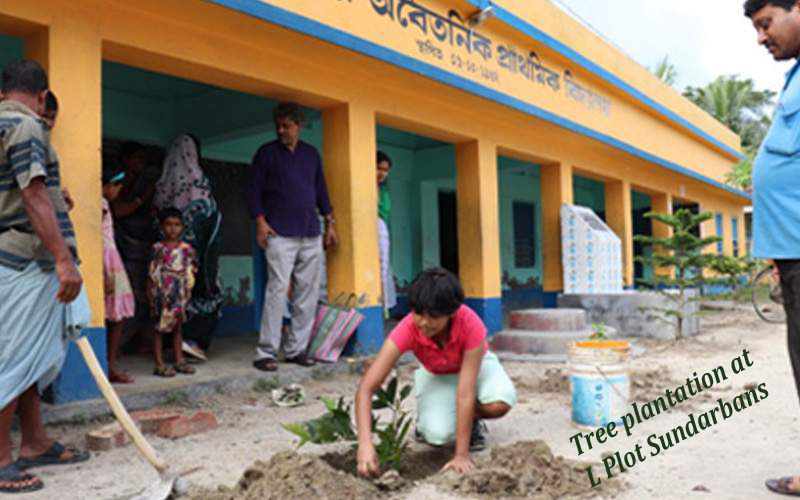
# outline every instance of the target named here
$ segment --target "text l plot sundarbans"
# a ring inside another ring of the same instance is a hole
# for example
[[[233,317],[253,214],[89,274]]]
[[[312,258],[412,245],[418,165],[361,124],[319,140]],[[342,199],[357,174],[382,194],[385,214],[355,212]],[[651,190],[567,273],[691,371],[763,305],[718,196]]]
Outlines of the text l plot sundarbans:
[[[622,454],[618,451],[602,459],[607,479],[646,460],[648,451],[651,458],[665,450],[727,419],[767,398],[769,394],[763,382],[755,388],[750,389],[736,396],[731,401],[717,400],[717,406],[696,416],[690,412],[687,422],[661,435],[652,434],[646,439],[647,448],[637,443],[633,450]],[[631,411],[622,416],[621,422],[627,435],[631,436],[634,427],[672,408],[723,381],[727,380],[728,376],[724,367],[720,366],[698,377],[696,372],[682,385],[673,390],[666,389],[664,396],[660,396],[652,401],[640,406],[635,403],[631,405]],[[608,439],[616,437],[619,433],[616,422],[610,422],[608,425],[587,433],[580,432],[570,437],[570,442],[574,443],[580,456],[598,443],[603,445]],[[742,354],[732,359],[730,365],[733,374],[738,374],[754,364],[749,358],[750,352],[744,349]],[[586,468],[591,487],[601,484],[601,477],[594,478],[591,466]]]

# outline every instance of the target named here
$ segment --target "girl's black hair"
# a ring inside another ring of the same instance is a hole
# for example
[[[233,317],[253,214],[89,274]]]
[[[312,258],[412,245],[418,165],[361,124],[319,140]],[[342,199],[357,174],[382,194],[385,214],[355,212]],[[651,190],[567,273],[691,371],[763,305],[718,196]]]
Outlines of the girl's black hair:
[[[158,218],[159,224],[163,224],[168,218],[178,218],[183,224],[183,217],[182,213],[179,209],[172,207],[167,207],[161,210],[160,210],[158,214]]]
[[[418,314],[427,314],[434,317],[448,316],[454,314],[464,302],[465,298],[462,286],[458,278],[448,270],[441,268],[431,268],[420,273],[415,277],[408,290],[408,298],[411,309]]]
[[[377,162],[378,164],[382,162],[386,161],[391,169],[392,166],[392,161],[390,157],[384,152],[379,150],[378,152],[377,150]]]
[[[58,100],[52,90],[48,90],[46,95],[45,102],[45,112],[58,112],[59,106]]]

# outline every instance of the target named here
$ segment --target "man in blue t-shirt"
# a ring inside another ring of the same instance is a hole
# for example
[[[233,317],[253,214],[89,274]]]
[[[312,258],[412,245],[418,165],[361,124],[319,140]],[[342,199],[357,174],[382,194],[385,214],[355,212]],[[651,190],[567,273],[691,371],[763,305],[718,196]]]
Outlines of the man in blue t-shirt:
[[[798,62],[789,71],[776,108],[771,127],[762,144],[753,167],[753,256],[773,259],[779,271],[788,327],[788,348],[796,385],[800,396],[800,75]],[[747,0],[744,5],[745,15],[750,18],[758,34],[758,43],[765,46],[776,61],[796,59],[800,56],[800,0]],[[784,477],[766,481],[767,488],[778,493],[800,496],[800,477]]]

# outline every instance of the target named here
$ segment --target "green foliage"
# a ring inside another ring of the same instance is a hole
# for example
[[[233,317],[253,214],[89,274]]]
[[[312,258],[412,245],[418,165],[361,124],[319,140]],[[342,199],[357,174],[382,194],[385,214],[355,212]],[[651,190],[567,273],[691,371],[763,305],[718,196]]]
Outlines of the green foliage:
[[[758,148],[754,146],[744,147],[744,157],[726,174],[725,179],[727,183],[740,189],[746,190],[750,188],[752,184],[752,170],[754,161],[757,154]]]
[[[350,417],[351,405],[344,404],[344,399],[342,396],[337,402],[323,397],[322,400],[326,407],[327,412],[318,418],[298,423],[283,424],[283,428],[299,437],[298,449],[309,442],[317,444],[322,444],[336,442],[341,440],[352,441],[356,439]]]
[[[673,86],[677,79],[678,73],[674,65],[670,61],[668,55],[665,55],[663,59],[659,61],[655,67],[651,71],[654,75],[668,85]]]
[[[736,257],[724,255],[716,255],[710,262],[709,268],[724,279],[725,284],[729,286],[734,295],[741,282],[741,277],[753,273],[758,265],[756,261],[747,257]]]
[[[606,325],[602,323],[596,322],[598,323],[592,323],[591,327],[592,329],[592,333],[589,338],[591,340],[604,340],[608,339],[606,332]]]
[[[771,123],[770,113],[776,93],[770,90],[756,91],[753,79],[743,79],[737,75],[724,75],[717,78],[703,87],[689,87],[685,90],[684,95],[723,124],[739,135],[745,148],[759,146]]]
[[[399,389],[398,377],[393,377],[385,388],[381,388],[377,391],[373,400],[373,409],[389,408],[392,414],[391,420],[383,425],[378,418],[373,419],[372,427],[379,439],[376,449],[380,465],[396,470],[400,464],[400,460],[408,445],[407,438],[413,418],[403,408],[403,402],[411,394],[412,386],[406,385]]]
[[[737,74],[718,77],[703,87],[689,87],[684,91],[685,96],[734,132],[739,135],[744,153],[744,158],[736,164],[726,176],[726,181],[737,188],[746,189],[752,185],[752,166],[759,147],[771,124],[771,111],[774,105],[775,92],[770,90],[756,90],[754,82],[750,79],[741,79]]]
[[[385,423],[373,416],[372,423],[372,432],[378,436],[376,451],[380,465],[394,469],[398,469],[402,457],[408,446],[407,438],[413,419],[403,407],[403,403],[411,393],[413,387],[409,385],[400,386],[397,377],[392,377],[386,386],[377,391],[373,400],[373,410],[387,409],[391,410],[391,419]],[[356,442],[357,436],[350,415],[352,405],[346,405],[342,397],[337,402],[323,398],[327,413],[315,419],[297,423],[284,424],[283,428],[300,438],[298,448],[309,442],[319,444],[341,441]]]
[[[633,240],[655,248],[651,255],[637,257],[637,261],[651,265],[653,269],[668,269],[672,271],[670,275],[654,273],[654,277],[638,281],[643,285],[651,287],[668,299],[671,307],[650,309],[675,320],[676,338],[681,338],[686,307],[690,300],[687,290],[691,288],[698,288],[704,282],[704,270],[708,268],[715,256],[703,253],[704,248],[720,241],[719,237],[698,237],[694,233],[702,223],[713,218],[713,214],[709,212],[695,214],[687,209],[679,209],[673,214],[649,212],[644,216],[668,226],[673,230],[668,238],[657,238],[641,235],[635,235]]]

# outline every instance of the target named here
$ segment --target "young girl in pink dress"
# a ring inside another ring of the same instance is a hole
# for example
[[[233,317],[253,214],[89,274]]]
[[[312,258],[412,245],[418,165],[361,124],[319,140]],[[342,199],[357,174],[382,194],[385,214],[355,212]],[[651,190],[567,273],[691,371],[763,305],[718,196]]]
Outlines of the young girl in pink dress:
[[[112,216],[110,210],[109,205],[118,195],[121,189],[124,172],[109,172],[103,176],[102,195],[103,262],[104,276],[105,313],[106,326],[108,333],[107,351],[109,380],[116,383],[133,383],[134,379],[124,372],[118,369],[117,362],[121,340],[124,320],[134,316],[135,301],[131,286],[115,242]]]
[[[164,239],[154,244],[149,270],[149,294],[152,314],[156,321],[154,339],[155,375],[166,377],[173,377],[176,371],[185,374],[194,374],[196,370],[185,361],[182,350],[183,341],[182,326],[186,319],[186,307],[190,299],[197,269],[197,261],[194,249],[187,243],[181,241],[184,225],[181,211],[175,208],[165,208],[159,212],[159,221]],[[173,334],[173,347],[175,359],[174,368],[165,365],[162,354],[163,334]]]

